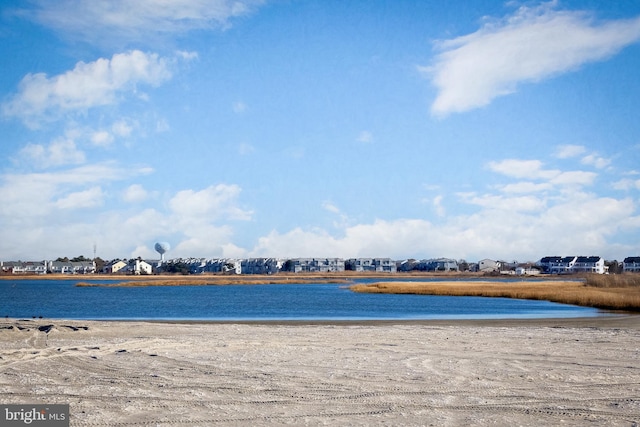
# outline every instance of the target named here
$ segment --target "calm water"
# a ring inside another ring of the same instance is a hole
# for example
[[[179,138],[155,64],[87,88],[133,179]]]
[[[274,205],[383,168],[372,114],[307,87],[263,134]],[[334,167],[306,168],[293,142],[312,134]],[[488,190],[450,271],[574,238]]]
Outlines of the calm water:
[[[279,285],[207,286],[92,288],[74,286],[75,281],[35,280],[1,280],[0,285],[0,316],[23,318],[37,317],[93,320],[102,319],[213,320],[342,320],[407,319],[453,319],[586,317],[606,315],[595,309],[537,301],[518,300],[502,298],[452,297],[405,295],[357,294],[335,284],[299,285],[291,284]]]

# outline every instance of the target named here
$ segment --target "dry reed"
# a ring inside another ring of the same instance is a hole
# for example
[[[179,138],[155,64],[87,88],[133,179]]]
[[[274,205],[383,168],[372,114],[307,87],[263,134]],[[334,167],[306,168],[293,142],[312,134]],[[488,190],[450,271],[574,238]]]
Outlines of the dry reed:
[[[376,293],[417,294],[427,295],[460,296],[501,297],[509,298],[539,300],[545,300],[553,302],[612,310],[640,311],[640,287],[601,287],[587,286],[584,282],[572,281],[533,281],[511,282],[449,282],[384,282],[369,284],[359,284],[353,285],[349,288],[354,292]]]
[[[155,278],[143,280],[126,280],[121,282],[109,283],[87,282],[79,282],[74,285],[78,287],[138,287],[161,286],[205,286],[228,285],[253,285],[276,284],[299,284],[322,283],[329,283],[344,284],[350,282],[340,278],[327,278],[317,277],[313,278],[301,277],[285,277],[263,276],[254,277],[238,276],[185,276],[177,278]]]

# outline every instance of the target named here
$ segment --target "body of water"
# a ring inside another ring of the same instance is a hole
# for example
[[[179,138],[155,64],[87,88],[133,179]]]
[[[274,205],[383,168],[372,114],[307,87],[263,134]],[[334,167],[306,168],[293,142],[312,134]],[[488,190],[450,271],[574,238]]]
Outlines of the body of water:
[[[461,297],[410,295],[363,294],[352,292],[341,285],[332,284],[240,285],[209,286],[127,287],[76,287],[73,280],[0,280],[0,316],[19,318],[37,317],[92,320],[386,320],[409,319],[492,319],[515,318],[557,318],[602,316],[606,313],[596,309],[547,302],[499,298]]]

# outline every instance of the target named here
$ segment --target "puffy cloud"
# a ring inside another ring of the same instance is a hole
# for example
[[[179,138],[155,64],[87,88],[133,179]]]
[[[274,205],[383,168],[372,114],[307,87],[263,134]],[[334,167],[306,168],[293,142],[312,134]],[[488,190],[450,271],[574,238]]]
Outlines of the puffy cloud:
[[[110,145],[113,141],[113,134],[112,136],[109,132],[102,130],[101,131],[97,131],[92,134],[90,138],[93,144],[97,146],[106,146]]]
[[[126,120],[122,119],[113,123],[111,129],[114,134],[121,137],[128,137],[133,130],[133,126]]]
[[[603,169],[611,164],[611,159],[601,157],[596,154],[589,154],[591,155],[584,156],[581,160],[582,164],[589,165],[596,167],[598,169]]]
[[[4,115],[23,119],[30,126],[36,126],[42,117],[56,118],[62,113],[69,111],[84,110],[94,107],[116,103],[118,94],[127,91],[134,91],[138,84],[157,86],[171,77],[171,73],[168,60],[153,53],[148,54],[137,50],[113,55],[111,59],[102,58],[90,63],[78,62],[74,69],[62,74],[49,77],[45,73],[27,74],[19,84],[19,91],[2,106]]]
[[[534,8],[522,6],[515,14],[499,20],[491,20],[474,33],[437,43],[441,51],[437,56],[433,66],[418,68],[430,78],[439,92],[431,107],[432,115],[443,116],[457,112],[463,112],[487,105],[495,98],[515,92],[519,83],[534,82],[574,70],[586,63],[604,60],[615,54],[628,45],[640,40],[640,18],[596,23],[589,14],[579,11],[554,10],[555,1]]]
[[[85,165],[55,172],[16,174],[7,174],[0,176],[0,191],[3,195],[3,202],[0,206],[0,223],[4,227],[11,227],[11,224],[25,224],[34,225],[31,221],[35,218],[42,218],[55,213],[56,209],[63,208],[68,209],[72,207],[73,197],[79,202],[83,196],[85,201],[83,207],[86,207],[89,200],[98,193],[96,189],[98,184],[122,180],[150,172],[145,168],[130,168],[124,169],[108,163]],[[82,196],[82,191],[92,190]],[[74,196],[69,198],[72,193],[79,193]],[[67,218],[65,214],[61,219]]]
[[[123,191],[122,198],[125,202],[131,203],[135,203],[140,202],[146,200],[149,196],[148,192],[144,188],[141,184],[132,184]]]
[[[346,258],[357,257],[426,258],[443,256],[476,260],[486,258],[533,261],[550,254],[599,254],[603,256],[621,257],[631,248],[609,243],[609,238],[624,228],[640,229],[640,218],[637,214],[635,205],[631,199],[620,200],[580,193],[566,199],[559,199],[548,208],[540,209],[547,200],[531,198],[499,198],[487,196],[478,196],[467,201],[481,207],[475,214],[449,216],[441,223],[436,224],[422,219],[377,220],[371,223],[347,226],[339,236],[322,229],[307,229],[298,228],[282,233],[274,230],[259,239],[255,247],[248,253],[252,256],[312,257],[336,256]]]
[[[250,220],[253,213],[237,207],[235,203],[241,191],[240,187],[236,185],[218,184],[199,191],[189,190],[180,191],[168,202],[171,210],[182,222],[195,222],[199,223],[203,221],[207,222],[219,219],[238,220]]]
[[[89,208],[103,205],[104,195],[101,188],[96,186],[89,189],[71,193],[55,201],[55,207],[62,209],[74,209]]]
[[[619,190],[640,190],[640,179],[633,179],[625,178],[618,181],[613,184],[613,188]]]
[[[40,168],[44,168],[67,165],[81,164],[85,162],[85,156],[84,152],[78,149],[74,140],[66,137],[55,140],[48,145],[38,144],[29,144],[20,151],[19,156],[23,161],[34,165]]]

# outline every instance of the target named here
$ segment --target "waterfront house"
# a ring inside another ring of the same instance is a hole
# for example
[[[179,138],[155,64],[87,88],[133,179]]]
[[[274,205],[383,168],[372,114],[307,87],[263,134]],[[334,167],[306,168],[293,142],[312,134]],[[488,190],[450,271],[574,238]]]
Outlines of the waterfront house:
[[[599,256],[567,256],[563,257],[557,256],[548,256],[542,258],[538,264],[543,270],[544,273],[551,274],[563,274],[586,273],[592,273],[603,274],[607,272],[609,268],[604,265],[604,259]]]
[[[628,257],[624,259],[623,264],[623,272],[640,272],[640,256],[636,256],[634,257]]]
[[[127,263],[118,259],[107,264],[103,267],[103,272],[109,274],[113,274],[117,273],[121,270],[127,266]]]
[[[457,261],[453,259],[443,258],[434,259],[422,260],[419,265],[419,270],[424,271],[459,271],[459,267]]]
[[[478,262],[478,270],[479,272],[488,273],[496,272],[500,271],[501,266],[499,261],[497,261],[489,259],[483,259]]]
[[[96,272],[96,265],[94,261],[50,261],[48,264],[48,271],[55,274],[92,274]]]
[[[282,267],[282,263],[280,260],[273,258],[250,258],[241,260],[240,264],[241,274],[275,274],[280,271]]]
[[[306,272],[320,272],[324,273],[333,272],[345,272],[345,261],[340,258],[295,258],[287,261],[290,271],[297,273]]]
[[[9,261],[7,262],[0,262],[0,268],[2,271],[2,273],[9,274],[47,274],[47,264],[45,261],[41,262],[35,262]]]
[[[354,259],[350,259],[345,262],[345,269],[348,270],[360,272],[386,272],[393,273],[397,272],[396,263],[389,258],[356,258]]]
[[[577,273],[592,273],[603,274],[608,271],[608,267],[605,266],[603,257],[598,256],[577,256],[572,268],[572,272]]]

